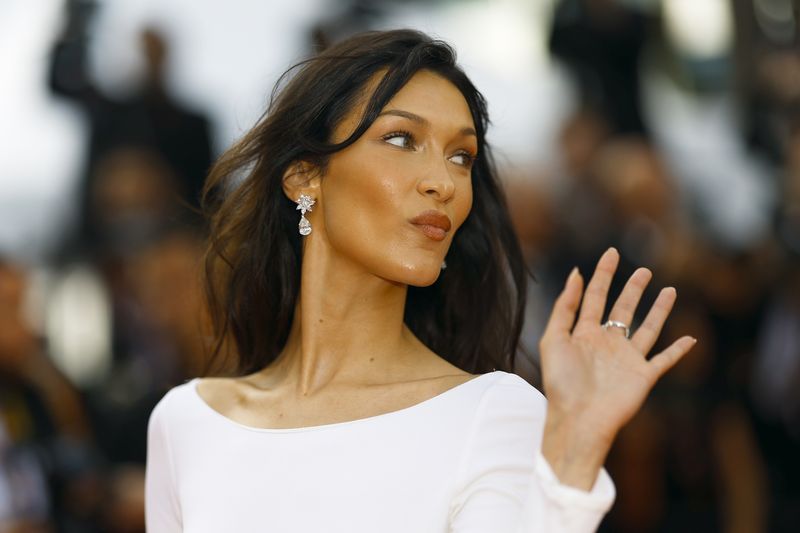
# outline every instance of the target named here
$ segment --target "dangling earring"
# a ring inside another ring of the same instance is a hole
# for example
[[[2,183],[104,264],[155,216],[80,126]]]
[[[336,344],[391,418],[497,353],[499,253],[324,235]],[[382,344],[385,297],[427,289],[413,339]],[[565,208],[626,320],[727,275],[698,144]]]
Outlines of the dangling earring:
[[[311,197],[302,193],[297,201],[297,205],[296,210],[301,210],[301,216],[298,227],[300,235],[306,236],[310,234],[312,230],[310,222],[305,217],[305,212],[312,212],[312,207],[315,203],[315,200]]]

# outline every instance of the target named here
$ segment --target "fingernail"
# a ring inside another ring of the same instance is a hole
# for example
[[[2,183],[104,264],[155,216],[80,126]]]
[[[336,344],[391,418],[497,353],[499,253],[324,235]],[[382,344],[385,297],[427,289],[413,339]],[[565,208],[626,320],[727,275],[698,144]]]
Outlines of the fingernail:
[[[570,280],[574,277],[576,277],[579,273],[578,267],[576,266],[575,266],[570,273],[569,277],[567,278]]]

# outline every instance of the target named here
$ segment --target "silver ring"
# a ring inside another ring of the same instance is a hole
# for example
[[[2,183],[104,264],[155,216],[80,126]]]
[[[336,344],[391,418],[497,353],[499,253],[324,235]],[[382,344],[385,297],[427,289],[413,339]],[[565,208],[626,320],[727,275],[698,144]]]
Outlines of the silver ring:
[[[608,320],[601,326],[606,330],[610,327],[614,327],[623,329],[625,333],[625,337],[629,339],[630,337],[630,327],[624,323],[617,321],[612,320]]]

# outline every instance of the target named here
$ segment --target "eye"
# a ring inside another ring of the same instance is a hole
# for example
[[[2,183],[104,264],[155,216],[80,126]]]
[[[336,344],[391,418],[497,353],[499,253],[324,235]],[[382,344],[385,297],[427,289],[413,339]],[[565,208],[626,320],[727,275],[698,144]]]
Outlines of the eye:
[[[412,133],[405,131],[396,131],[385,135],[381,138],[389,144],[402,148],[410,149],[414,147],[414,139]]]
[[[475,159],[475,156],[468,152],[464,151],[460,151],[449,158],[450,161],[456,164],[467,168],[471,167]]]

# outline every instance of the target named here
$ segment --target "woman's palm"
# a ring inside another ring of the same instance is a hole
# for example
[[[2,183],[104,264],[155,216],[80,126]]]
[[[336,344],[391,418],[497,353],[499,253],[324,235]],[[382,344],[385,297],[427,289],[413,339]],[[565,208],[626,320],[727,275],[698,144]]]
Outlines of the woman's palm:
[[[655,343],[677,295],[672,287],[662,290],[642,324],[630,339],[626,338],[624,329],[616,326],[604,328],[601,324],[609,287],[619,260],[617,251],[611,248],[601,258],[584,295],[582,278],[574,270],[555,305],[540,345],[545,391],[553,408],[586,421],[600,438],[612,440],[618,431],[636,412],[659,377],[676,363],[694,345],[695,339],[683,337],[649,360],[647,356]],[[608,320],[630,325],[642,294],[652,275],[649,270],[641,268],[632,275],[612,309]]]

